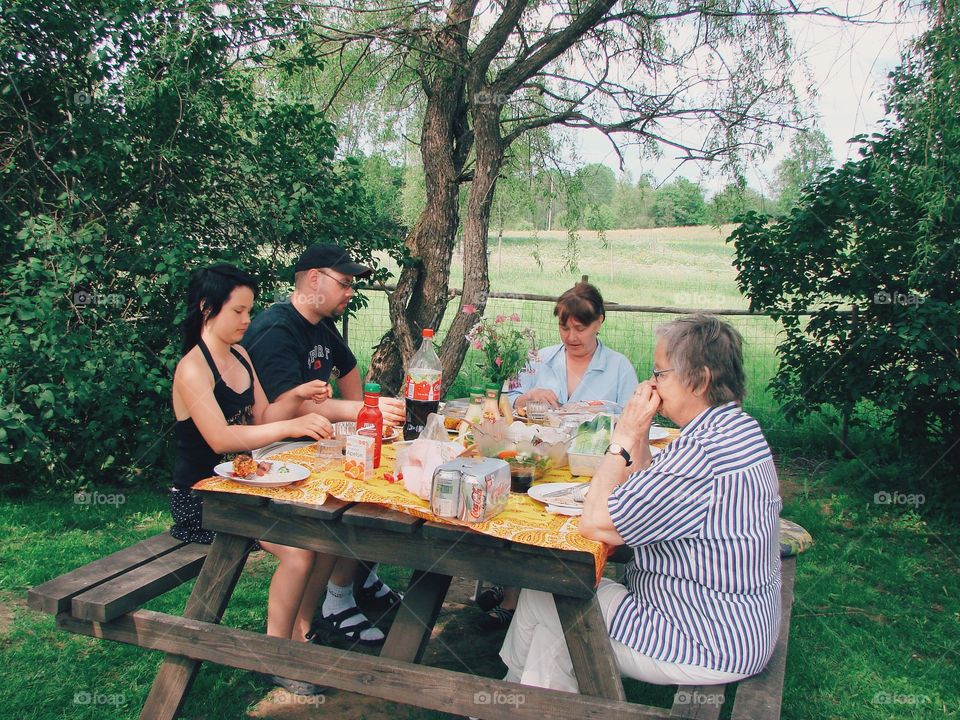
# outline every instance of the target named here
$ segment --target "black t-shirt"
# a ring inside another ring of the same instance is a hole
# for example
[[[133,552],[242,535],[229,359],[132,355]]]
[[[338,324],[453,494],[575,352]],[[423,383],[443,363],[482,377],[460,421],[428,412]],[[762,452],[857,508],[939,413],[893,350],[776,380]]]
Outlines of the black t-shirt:
[[[356,367],[356,359],[330,318],[325,318],[314,326],[298,312],[290,302],[277,302],[254,318],[241,343],[251,357],[255,369],[268,400],[272,403],[280,395],[301,384],[314,380],[326,381],[344,376]]]

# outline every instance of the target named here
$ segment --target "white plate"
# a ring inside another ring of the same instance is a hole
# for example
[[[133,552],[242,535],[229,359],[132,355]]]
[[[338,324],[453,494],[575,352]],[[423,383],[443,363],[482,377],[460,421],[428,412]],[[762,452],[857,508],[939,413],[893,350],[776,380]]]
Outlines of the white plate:
[[[272,466],[269,472],[262,476],[254,475],[248,478],[235,477],[232,470],[232,460],[218,464],[213,471],[218,475],[249,486],[265,488],[281,487],[307,478],[310,474],[310,470],[298,464],[288,462],[272,461]]]
[[[560,482],[556,483],[547,483],[533,486],[529,488],[527,492],[529,496],[535,500],[544,504],[559,507],[581,509],[584,503],[575,501],[571,498],[561,495],[558,497],[543,497],[547,494],[578,486],[581,482]]]
[[[670,434],[665,428],[655,425],[651,425],[649,433],[648,440],[652,441],[666,438],[670,436]]]

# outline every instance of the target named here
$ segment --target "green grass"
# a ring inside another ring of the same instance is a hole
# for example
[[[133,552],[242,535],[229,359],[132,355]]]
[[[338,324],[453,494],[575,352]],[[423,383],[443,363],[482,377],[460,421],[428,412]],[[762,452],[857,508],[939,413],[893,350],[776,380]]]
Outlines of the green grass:
[[[783,708],[785,720],[920,718],[956,717],[960,709],[957,624],[960,619],[960,532],[953,521],[900,508],[873,504],[871,487],[841,489],[823,484],[823,471],[795,461],[783,473],[786,501],[783,515],[805,525],[817,543],[799,558]],[[0,670],[0,716],[25,720],[59,718],[136,718],[161,659],[156,652],[56,631],[52,617],[25,608],[27,588],[165,528],[168,520],[164,495],[142,488],[127,495],[120,506],[80,506],[67,494],[6,501],[0,507],[0,596],[5,610],[0,628],[4,662]],[[249,673],[205,664],[188,701],[184,717],[223,720],[240,718],[267,693]],[[262,632],[272,560],[261,553],[250,560],[223,621],[228,625]],[[458,653],[471,652],[487,674],[496,675],[498,640],[476,635],[470,617],[455,618],[446,643],[461,642]],[[628,682],[629,699],[667,706],[671,691]],[[189,590],[188,584],[149,604],[152,609],[180,613]],[[389,716],[422,719],[449,716],[380,702]],[[78,705],[84,693],[118,701],[119,705]],[[390,583],[402,586],[407,571],[388,567],[385,573]]]

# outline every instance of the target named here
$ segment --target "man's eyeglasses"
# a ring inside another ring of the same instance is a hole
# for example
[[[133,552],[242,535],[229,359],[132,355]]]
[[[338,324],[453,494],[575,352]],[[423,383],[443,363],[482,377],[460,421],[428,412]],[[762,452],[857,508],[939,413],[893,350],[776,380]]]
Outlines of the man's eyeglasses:
[[[658,370],[653,370],[652,373],[653,377],[658,381],[662,375],[669,372],[671,372],[675,369],[671,368],[670,369]]]
[[[358,283],[347,282],[340,279],[328,273],[318,270],[322,274],[332,279],[336,282],[345,290],[353,290],[355,291],[358,287]]]

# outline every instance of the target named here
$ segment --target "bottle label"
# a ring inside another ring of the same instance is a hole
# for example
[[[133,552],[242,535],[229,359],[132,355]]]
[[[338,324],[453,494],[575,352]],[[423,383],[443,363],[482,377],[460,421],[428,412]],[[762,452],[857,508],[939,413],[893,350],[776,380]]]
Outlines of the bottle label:
[[[379,435],[376,425],[368,422],[357,428],[356,434],[375,438]]]
[[[417,401],[439,401],[441,388],[441,372],[436,370],[428,370],[412,369],[407,372],[405,383],[406,389],[406,399]]]

